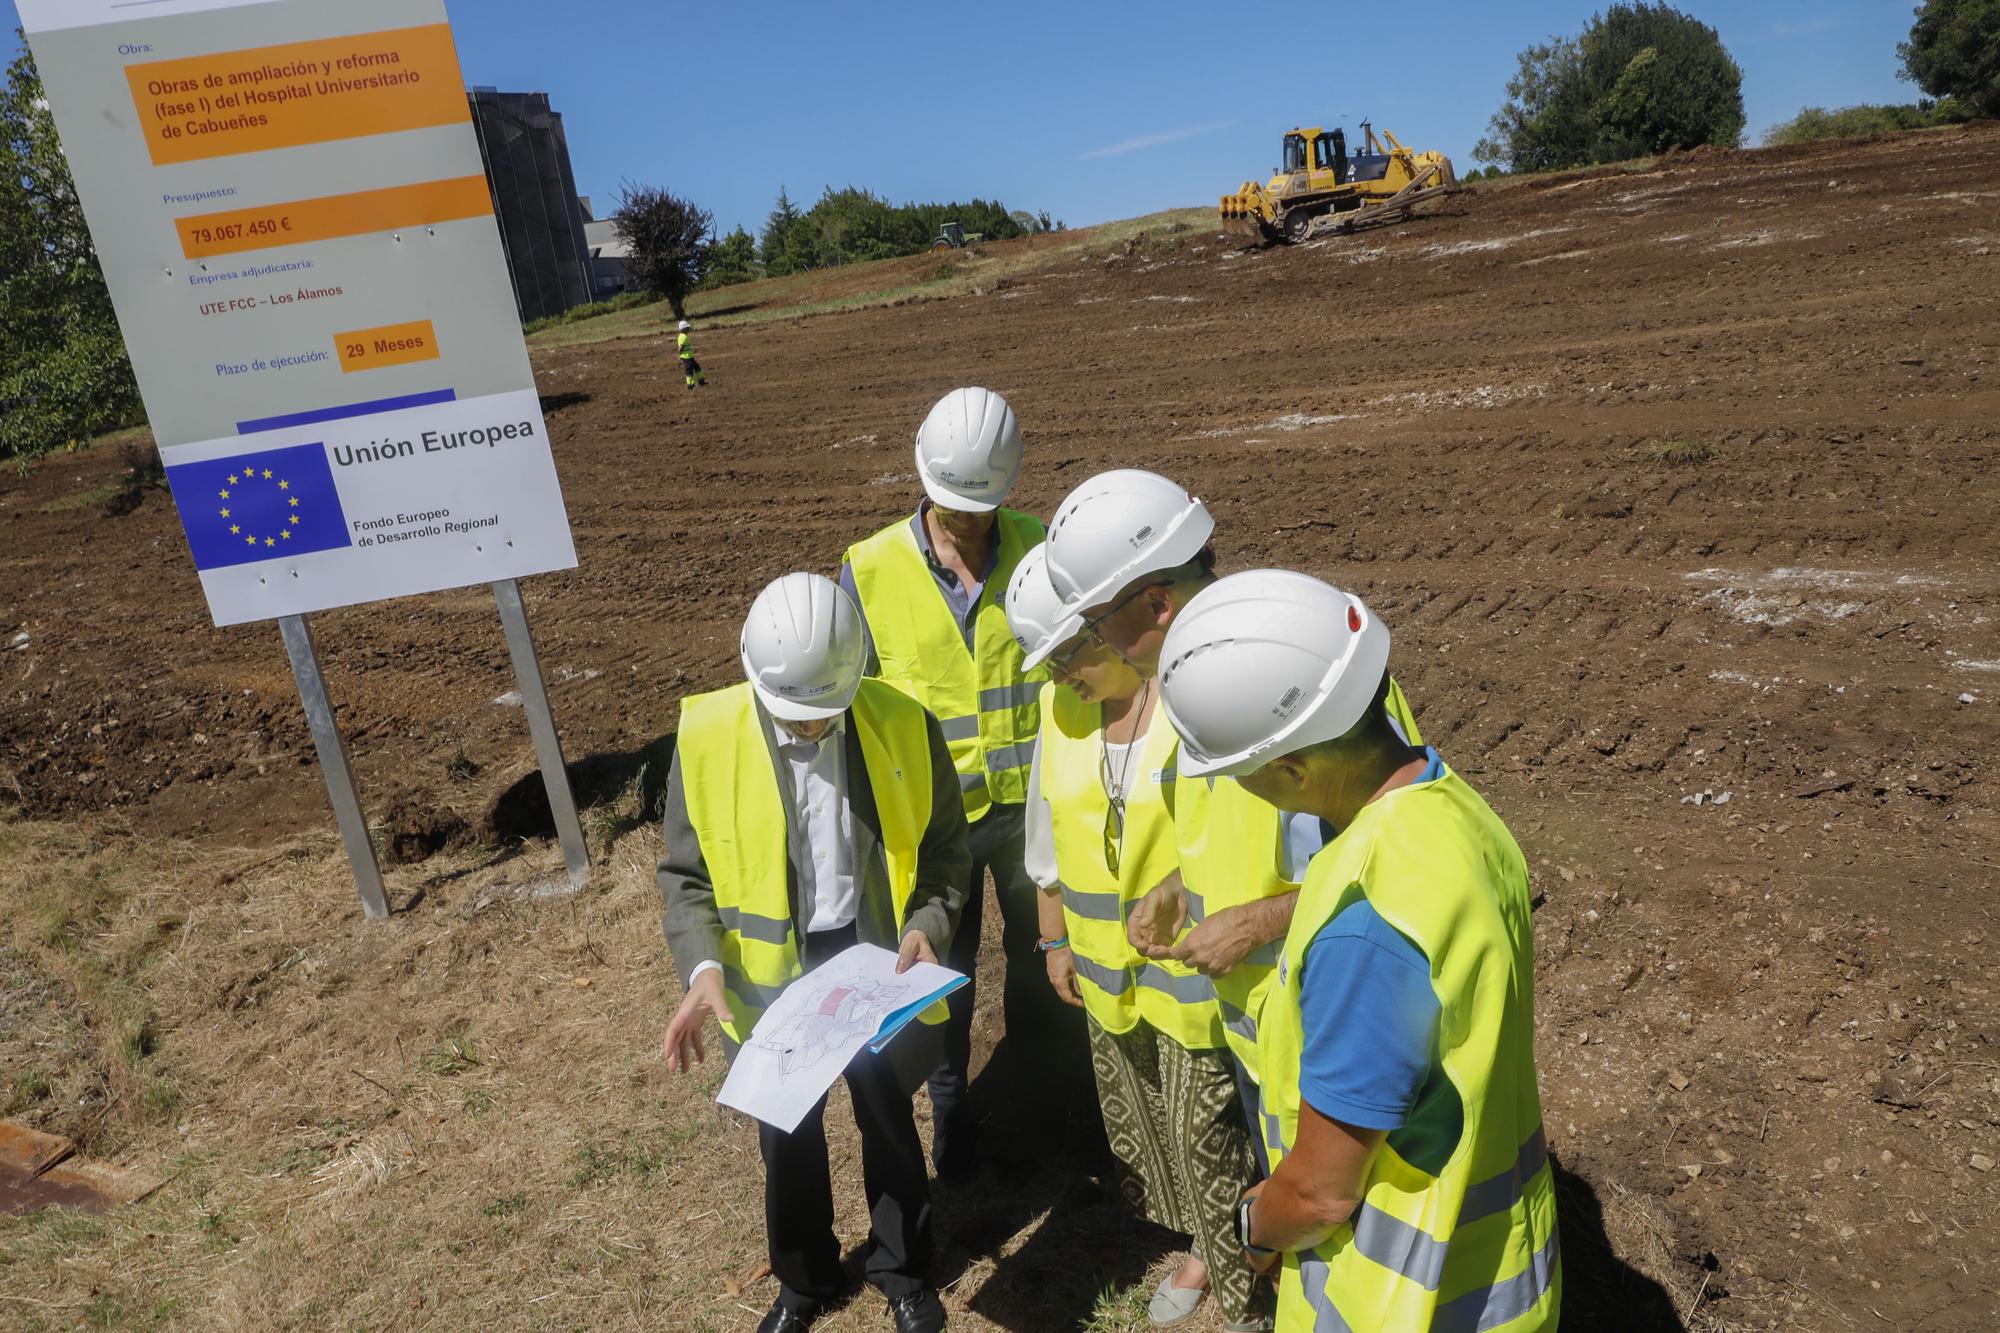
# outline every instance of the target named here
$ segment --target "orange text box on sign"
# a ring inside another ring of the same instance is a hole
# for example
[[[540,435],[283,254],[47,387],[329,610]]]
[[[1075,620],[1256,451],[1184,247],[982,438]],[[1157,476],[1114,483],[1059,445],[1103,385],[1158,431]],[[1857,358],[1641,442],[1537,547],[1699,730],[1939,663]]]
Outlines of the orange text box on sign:
[[[175,220],[185,258],[193,259],[360,235],[486,215],[491,213],[491,197],[483,175],[457,178],[185,217]]]
[[[335,334],[333,340],[343,373],[365,370],[439,358],[440,352],[431,320],[415,321]]]
[[[320,38],[238,51],[126,66],[125,72],[152,161],[160,165],[458,123],[470,117],[449,25],[436,24],[341,37]]]

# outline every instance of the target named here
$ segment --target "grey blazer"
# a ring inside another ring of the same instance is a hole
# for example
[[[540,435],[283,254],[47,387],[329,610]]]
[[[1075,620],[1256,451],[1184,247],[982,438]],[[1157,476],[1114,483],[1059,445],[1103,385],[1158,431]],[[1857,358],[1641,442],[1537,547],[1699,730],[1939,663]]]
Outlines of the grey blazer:
[[[966,901],[971,868],[967,823],[957,776],[936,718],[925,715],[933,772],[932,813],[919,845],[916,878],[906,914],[905,930],[921,929],[942,961]],[[697,964],[721,958],[722,927],[711,880],[687,807],[684,770],[677,751],[662,804],[666,854],[657,867],[657,880],[663,904],[663,927],[683,988]],[[861,877],[855,926],[858,940],[895,950],[899,943],[873,791],[850,710],[842,731],[848,801],[855,845],[853,863]],[[795,936],[802,940],[806,932],[798,867],[792,860],[787,839],[787,884]],[[763,708],[756,714],[768,740]],[[788,831],[796,815],[787,807]]]

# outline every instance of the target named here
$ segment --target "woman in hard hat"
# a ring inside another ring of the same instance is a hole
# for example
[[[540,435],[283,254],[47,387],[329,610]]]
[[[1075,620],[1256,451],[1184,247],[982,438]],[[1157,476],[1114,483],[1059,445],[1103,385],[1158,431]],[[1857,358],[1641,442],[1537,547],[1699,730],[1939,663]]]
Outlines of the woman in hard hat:
[[[1312,858],[1258,1025],[1263,1107],[1277,1130],[1271,1178],[1245,1195],[1237,1210],[1238,1238],[1251,1262],[1281,1273],[1277,1333],[1340,1329],[1474,1329],[1529,1333],[1556,1327],[1561,1288],[1553,1178],[1545,1141],[1534,1057],[1533,946],[1527,865],[1512,835],[1486,802],[1431,749],[1412,745],[1390,716],[1389,632],[1361,600],[1304,574],[1262,569],[1225,577],[1189,600],[1164,637],[1159,675],[1163,709],[1181,739],[1180,773],[1203,780],[1231,778],[1275,807],[1322,819],[1341,832]]]
[[[1169,776],[1180,873],[1134,904],[1127,933],[1144,957],[1187,962],[1214,980],[1227,1036],[1243,1078],[1243,1106],[1260,1149],[1272,1146],[1274,1130],[1257,1103],[1257,1014],[1274,976],[1277,943],[1286,935],[1306,862],[1325,839],[1318,819],[1284,816],[1234,782],[1203,782],[1177,766]],[[1098,638],[1148,679],[1156,675],[1165,636],[1189,602],[1214,581],[1213,520],[1202,501],[1174,482],[1149,470],[1119,469],[1097,474],[1077,486],[1058,508],[1050,526],[1047,571],[1065,612],[1080,615]],[[1394,722],[1413,744],[1421,740],[1401,689],[1391,682],[1387,707]]]
[[[700,386],[705,386],[705,375],[700,365],[693,355],[690,335],[691,322],[682,318],[678,323],[677,334],[677,350],[681,363],[687,389],[692,390]]]
[[[1044,546],[1023,558],[1006,593],[1009,622],[1025,653],[1046,647],[1053,680],[1040,689],[1042,719],[1028,788],[1025,864],[1041,891],[1041,944],[1050,983],[1063,1000],[1084,1010],[1102,1114],[1127,1198],[1146,1218],[1193,1238],[1192,1255],[1153,1292],[1148,1317],[1158,1327],[1190,1318],[1212,1288],[1228,1329],[1266,1328],[1267,1294],[1233,1242],[1230,1207],[1259,1174],[1212,983],[1189,966],[1141,957],[1127,938],[1125,918],[1133,903],[1176,869],[1175,831],[1160,778],[1172,766],[1176,737],[1157,715],[1157,688],[1084,628],[1080,616],[1063,614],[1047,575]]]
[[[733,1051],[785,986],[859,941],[897,950],[900,970],[946,953],[962,907],[969,854],[958,781],[939,725],[920,705],[882,682],[863,678],[864,633],[852,599],[822,575],[793,572],[769,584],[753,603],[740,640],[746,683],[685,699],[664,806],[665,857],[657,868],[666,935],[686,993],[663,1039],[668,1067],[679,1073],[704,1057],[700,1031],[712,1014]],[[915,1087],[936,1064],[940,1029],[925,1017],[879,1054],[858,1053],[844,1071],[859,1133],[870,1220],[865,1275],[886,1297],[898,1333],[938,1333],[946,1317],[928,1276],[932,1245],[929,1183],[911,1102]],[[781,1290],[758,1333],[800,1333],[847,1289],[834,1220],[823,1100],[791,1131],[759,1125],[769,1263]]]

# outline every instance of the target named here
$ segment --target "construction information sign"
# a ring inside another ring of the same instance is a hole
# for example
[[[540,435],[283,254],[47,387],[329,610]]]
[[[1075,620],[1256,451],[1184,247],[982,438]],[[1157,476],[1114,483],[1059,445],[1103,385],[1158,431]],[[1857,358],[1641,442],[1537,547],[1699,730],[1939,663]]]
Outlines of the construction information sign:
[[[17,0],[215,622],[230,624],[572,567],[575,555],[443,0]]]

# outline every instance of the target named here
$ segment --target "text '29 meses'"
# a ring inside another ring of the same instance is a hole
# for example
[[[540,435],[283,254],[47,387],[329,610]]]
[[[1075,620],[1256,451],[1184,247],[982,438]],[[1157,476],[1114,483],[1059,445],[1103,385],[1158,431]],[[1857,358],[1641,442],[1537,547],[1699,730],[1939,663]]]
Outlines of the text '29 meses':
[[[341,468],[368,463],[390,462],[422,453],[433,454],[479,445],[495,448],[504,440],[532,438],[537,433],[531,420],[502,425],[443,431],[426,430],[415,440],[377,440],[364,445],[337,444],[331,450],[332,461]]]

